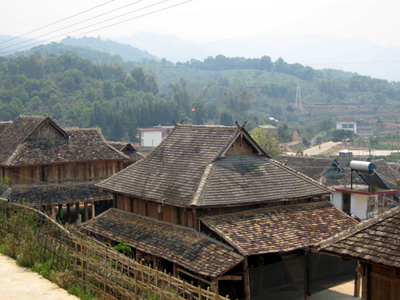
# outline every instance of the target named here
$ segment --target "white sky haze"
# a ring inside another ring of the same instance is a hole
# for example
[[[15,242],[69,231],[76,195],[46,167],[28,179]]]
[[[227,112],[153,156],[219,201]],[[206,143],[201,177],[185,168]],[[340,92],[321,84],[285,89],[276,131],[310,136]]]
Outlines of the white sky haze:
[[[334,1],[320,0],[305,0],[301,1],[289,0],[272,1],[260,0],[191,0],[141,0],[132,1],[124,0],[96,0],[71,0],[67,1],[55,0],[14,0],[0,2],[0,34],[18,36],[100,5],[102,6],[70,19],[28,34],[31,39],[44,35],[39,39],[59,41],[68,35],[72,37],[89,36],[116,37],[128,36],[140,32],[153,32],[176,36],[189,40],[199,42],[214,41],[220,39],[253,37],[260,36],[294,36],[319,34],[342,38],[362,39],[386,47],[400,47],[398,35],[400,31],[400,0],[338,0]],[[108,28],[98,29],[106,26],[133,18],[137,18]],[[127,15],[118,18],[122,13]],[[82,23],[73,26],[77,21]],[[105,21],[111,18],[116,18],[110,21]]]

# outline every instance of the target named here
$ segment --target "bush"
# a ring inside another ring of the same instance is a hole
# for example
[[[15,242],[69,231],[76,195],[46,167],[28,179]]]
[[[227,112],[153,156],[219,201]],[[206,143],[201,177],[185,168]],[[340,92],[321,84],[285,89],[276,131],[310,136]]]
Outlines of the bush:
[[[67,289],[68,293],[74,295],[83,300],[93,300],[97,299],[94,295],[93,291],[89,289],[82,288],[79,284],[76,284]]]

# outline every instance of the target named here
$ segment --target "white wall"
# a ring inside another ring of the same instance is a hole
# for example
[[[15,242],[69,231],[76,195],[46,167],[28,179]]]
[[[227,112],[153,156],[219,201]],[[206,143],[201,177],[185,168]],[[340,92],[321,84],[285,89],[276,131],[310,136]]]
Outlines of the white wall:
[[[357,194],[351,193],[351,197],[350,212],[355,214],[356,215],[362,220],[366,219],[367,217],[367,201],[368,197],[367,195]],[[331,202],[337,207],[342,210],[344,208],[342,207],[343,201],[343,194],[344,193],[335,191],[332,195],[331,198]]]
[[[367,217],[367,211],[368,199],[368,195],[356,194],[351,194],[351,212],[358,216],[361,220],[365,220]]]
[[[332,204],[336,206],[338,208],[342,210],[342,192],[338,192],[337,191],[333,192],[333,193],[331,197],[331,200]]]
[[[158,146],[159,142],[160,144],[162,140],[162,131],[144,131],[140,134],[142,134],[141,139],[141,146],[146,147],[154,147]]]

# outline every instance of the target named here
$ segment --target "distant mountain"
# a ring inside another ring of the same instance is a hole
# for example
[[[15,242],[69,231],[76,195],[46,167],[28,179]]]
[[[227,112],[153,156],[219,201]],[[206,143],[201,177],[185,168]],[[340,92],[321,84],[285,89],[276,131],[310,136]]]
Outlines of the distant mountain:
[[[174,36],[169,36],[152,33],[139,33],[131,36],[113,39],[119,42],[123,42],[148,51],[160,57],[175,62],[179,61],[184,62],[193,58],[199,60],[219,54],[229,57],[235,57],[258,58],[266,55],[275,60],[281,57],[289,63],[298,63],[310,66],[316,69],[322,69],[326,68],[337,69],[392,81],[400,81],[400,48],[387,48],[376,45],[363,40],[349,39],[341,39],[318,35],[287,37],[268,36],[256,38],[242,39],[230,39],[207,43],[199,43],[187,41]]]
[[[66,51],[75,51],[82,57],[87,58],[93,61],[101,59],[108,60],[113,56],[118,55],[123,61],[132,61],[153,60],[157,61],[160,59],[146,51],[141,50],[130,45],[123,44],[109,40],[104,40],[100,38],[83,37],[81,38],[67,38],[58,43],[54,42],[33,47],[26,47],[19,49],[17,53],[24,51],[26,53],[30,53],[37,51],[43,55],[55,54],[56,55]],[[4,43],[6,46],[19,43],[24,41],[24,39],[17,38],[10,43]],[[0,36],[0,44],[2,40],[7,41],[13,37]],[[33,40],[25,45],[32,45]],[[17,46],[8,48],[11,50],[15,49]],[[15,52],[11,51],[9,54],[13,54]],[[1,55],[1,45],[0,46],[0,57]],[[7,47],[4,51],[8,51]]]
[[[155,33],[143,32],[131,36],[118,38],[110,38],[118,42],[124,43],[146,50],[160,58],[165,58],[170,61],[175,62],[181,61],[182,62],[189,61],[193,59],[203,60],[205,57],[219,55],[218,51],[214,51],[206,45],[201,44],[185,40],[175,36],[165,35]]]
[[[14,53],[17,51],[23,51],[32,48],[32,44],[35,44],[40,42],[40,40],[32,40],[29,38],[20,37],[16,37],[5,35],[0,35],[0,56],[6,56]]]
[[[154,60],[158,61],[159,59],[155,56],[146,51],[141,50],[132,45],[122,44],[115,41],[102,39],[100,37],[96,38],[90,37],[84,37],[80,38],[68,38],[60,42],[64,45],[79,47],[84,47],[94,49],[99,51],[108,53],[112,55],[118,55],[125,61],[133,61],[150,60]]]

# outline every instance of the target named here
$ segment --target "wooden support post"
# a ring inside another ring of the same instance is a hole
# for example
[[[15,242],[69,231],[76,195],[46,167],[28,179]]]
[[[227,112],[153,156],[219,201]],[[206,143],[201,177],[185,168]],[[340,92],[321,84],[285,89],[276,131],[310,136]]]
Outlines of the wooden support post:
[[[309,265],[310,261],[309,260],[309,250],[305,250],[304,259],[303,261],[305,262],[304,265],[304,289],[305,295],[304,299],[306,300],[310,300],[311,299],[310,288],[310,282]]]
[[[88,203],[86,202],[84,202],[84,217],[85,217],[84,221],[88,221],[89,219]]]
[[[354,297],[360,297],[360,289],[361,275],[362,269],[361,264],[358,260],[356,270],[356,277],[354,287]]]
[[[66,217],[68,222],[70,220],[71,216],[71,205],[69,202],[67,205],[67,216]]]
[[[79,202],[75,202],[75,219],[78,220],[79,212]]]
[[[92,205],[92,218],[96,217],[95,216],[95,203],[93,200]]]
[[[55,207],[56,209],[55,205],[50,205],[51,207],[51,218],[54,220],[56,220],[56,212]]]
[[[244,286],[245,300],[250,300],[250,287],[249,274],[248,263],[248,259],[246,256],[243,262],[243,272]]]
[[[58,206],[58,214],[60,221],[63,215],[63,211],[62,213],[63,207],[62,203],[61,205],[60,203]]]
[[[213,279],[212,277],[211,284],[211,291],[217,294],[219,294],[218,287],[218,279],[214,277]]]

